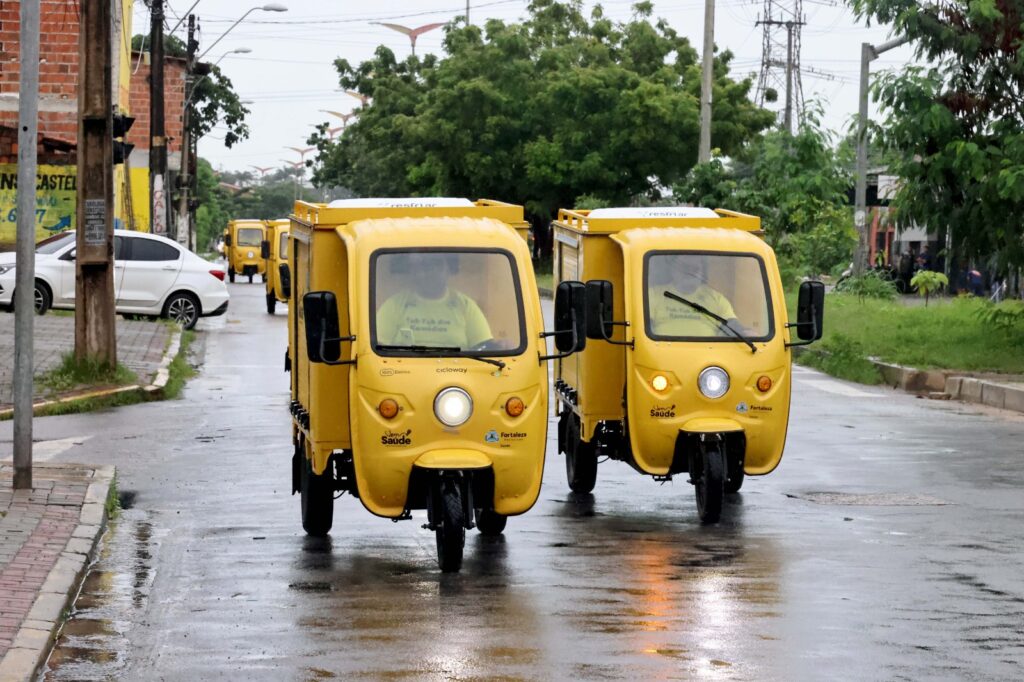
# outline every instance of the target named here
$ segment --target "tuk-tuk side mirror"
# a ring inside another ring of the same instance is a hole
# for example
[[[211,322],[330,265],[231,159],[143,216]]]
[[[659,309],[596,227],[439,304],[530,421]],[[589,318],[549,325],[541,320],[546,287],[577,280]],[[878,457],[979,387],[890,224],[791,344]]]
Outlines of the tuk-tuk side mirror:
[[[554,331],[541,333],[542,338],[554,336],[557,354],[540,356],[540,360],[563,358],[573,353],[582,351],[586,344],[586,296],[584,283],[577,281],[560,282],[555,292]]]
[[[586,301],[586,337],[590,339],[603,340],[610,339],[613,329],[612,283],[606,280],[591,280],[586,283],[585,297]]]
[[[279,267],[279,272],[281,291],[282,297],[290,300],[291,296],[290,267],[288,263],[281,263]]]
[[[261,259],[269,259],[271,254],[270,247],[270,242],[267,240],[263,240],[261,243]]]
[[[318,291],[305,294],[302,301],[307,351],[307,356],[311,362],[333,365],[344,364],[353,364],[354,361],[341,361],[341,341],[352,341],[355,337],[341,337],[340,333],[337,300],[334,294],[328,291]]]
[[[823,334],[823,323],[825,288],[823,283],[819,281],[806,281],[801,284],[798,295],[797,316],[797,321],[795,325],[798,338],[807,343],[819,340]]]
[[[230,234],[229,234],[225,236],[224,240],[225,246],[229,247],[232,246],[232,238]]]

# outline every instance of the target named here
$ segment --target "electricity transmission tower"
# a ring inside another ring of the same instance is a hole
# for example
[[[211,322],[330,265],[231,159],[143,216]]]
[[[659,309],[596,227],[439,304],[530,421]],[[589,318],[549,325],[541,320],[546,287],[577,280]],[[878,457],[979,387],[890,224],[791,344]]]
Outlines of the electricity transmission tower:
[[[763,52],[755,99],[760,107],[774,99],[768,96],[768,92],[783,93],[782,123],[785,129],[792,132],[794,121],[798,121],[804,106],[800,61],[801,28],[806,22],[802,9],[803,0],[763,0],[763,9],[755,25],[763,27]]]

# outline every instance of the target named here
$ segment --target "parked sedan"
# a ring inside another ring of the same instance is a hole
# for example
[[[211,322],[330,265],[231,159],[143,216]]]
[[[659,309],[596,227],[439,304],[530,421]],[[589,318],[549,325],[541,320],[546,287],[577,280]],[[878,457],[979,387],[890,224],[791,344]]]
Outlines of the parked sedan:
[[[187,329],[193,328],[200,317],[222,315],[227,311],[229,296],[224,281],[225,269],[203,259],[169,239],[160,236],[125,230],[114,230],[114,284],[117,312],[126,315],[160,316],[174,320]],[[74,232],[66,232],[39,242],[36,250],[35,309],[41,315],[50,309],[73,309],[75,304],[75,265],[76,241]],[[0,258],[0,307],[12,308],[15,282],[15,253],[1,253]]]

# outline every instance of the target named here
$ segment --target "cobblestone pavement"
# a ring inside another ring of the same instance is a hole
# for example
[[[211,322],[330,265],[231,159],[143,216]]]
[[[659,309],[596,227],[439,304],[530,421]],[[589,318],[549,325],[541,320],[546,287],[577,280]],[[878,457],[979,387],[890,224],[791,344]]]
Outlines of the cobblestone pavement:
[[[117,353],[119,362],[137,374],[141,383],[150,383],[158,368],[171,335],[171,329],[164,323],[148,321],[129,321],[118,316],[116,320],[117,332]],[[49,314],[35,318],[34,349],[34,373],[37,378],[61,364],[62,355],[74,350],[74,317]],[[0,407],[10,405],[13,401],[14,329],[14,313],[0,312]],[[36,384],[34,398],[45,398],[42,387]]]

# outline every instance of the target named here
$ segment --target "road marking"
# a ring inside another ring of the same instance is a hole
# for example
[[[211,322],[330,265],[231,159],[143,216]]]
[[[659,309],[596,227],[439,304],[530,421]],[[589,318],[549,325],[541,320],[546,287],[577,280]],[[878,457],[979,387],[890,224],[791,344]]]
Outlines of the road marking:
[[[93,436],[78,436],[74,437],[34,442],[32,450],[32,459],[34,463],[43,462],[48,461],[60,454],[76,446],[84,443],[89,440]],[[7,458],[3,461],[11,461],[13,456]]]
[[[867,397],[877,397],[876,394],[866,392],[850,386],[837,382],[825,379],[805,379],[801,378],[798,383],[805,385],[809,385],[820,390],[837,395],[848,397],[856,397],[860,398]]]

